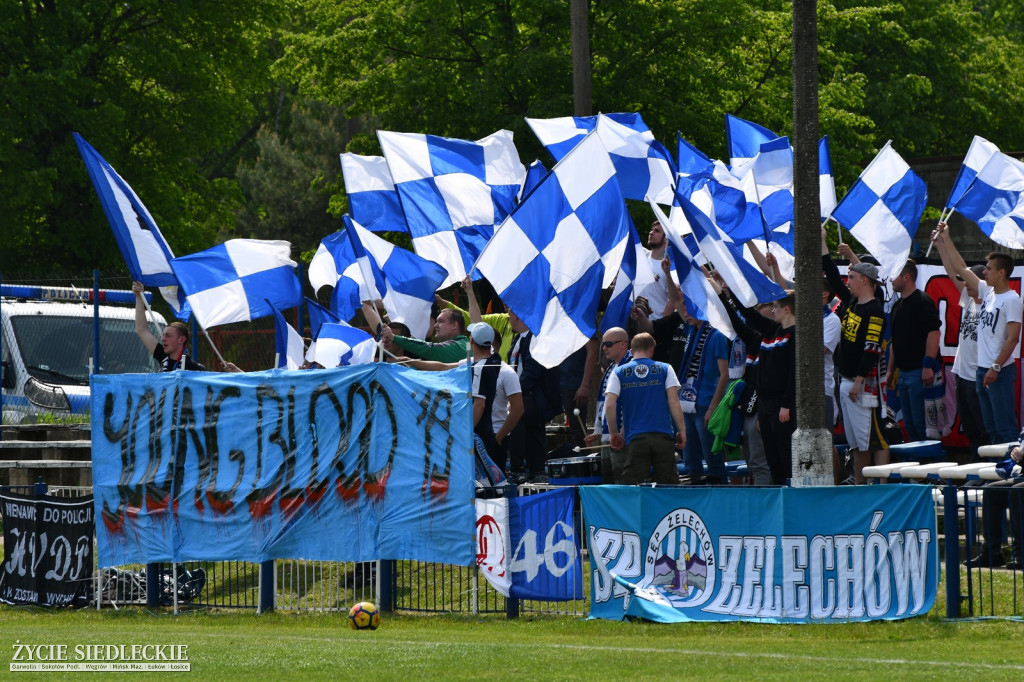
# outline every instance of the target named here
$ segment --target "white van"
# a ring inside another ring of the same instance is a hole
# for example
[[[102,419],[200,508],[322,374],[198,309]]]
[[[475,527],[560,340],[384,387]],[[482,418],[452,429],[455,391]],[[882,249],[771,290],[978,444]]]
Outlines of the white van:
[[[95,341],[94,307],[90,299],[92,292],[61,287],[29,287],[5,284],[0,289],[0,343],[2,355],[2,420],[4,424],[32,422],[41,414],[89,419],[89,371],[96,364],[93,360]],[[99,308],[100,361],[95,373],[149,373],[159,368],[136,335],[134,306],[121,306],[102,304]],[[117,292],[101,290],[101,300],[135,301],[132,291]],[[150,317],[158,339],[167,321],[157,313],[151,313]]]

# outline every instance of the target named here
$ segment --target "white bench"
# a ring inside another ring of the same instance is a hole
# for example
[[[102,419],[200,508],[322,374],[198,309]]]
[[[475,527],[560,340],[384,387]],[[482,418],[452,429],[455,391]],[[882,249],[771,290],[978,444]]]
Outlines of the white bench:
[[[969,502],[976,504],[980,506],[983,496],[981,486],[977,487],[972,487],[964,489],[957,489],[957,495],[958,505],[962,508]],[[932,491],[933,500],[940,511],[943,507],[944,501],[944,487],[934,487]]]
[[[940,480],[939,471],[945,468],[957,466],[957,462],[937,462],[928,464],[905,467],[898,472],[903,479],[936,481]]]
[[[898,462],[882,465],[865,466],[862,473],[865,479],[887,479],[900,480],[899,473],[902,469],[919,465],[919,462],[914,461],[910,462]]]
[[[981,478],[981,472],[987,470],[994,470],[995,465],[987,462],[978,462],[969,464],[947,467],[939,470],[938,473],[939,478],[949,480],[959,481],[978,480]]]
[[[978,448],[978,455],[983,458],[1004,460],[1005,459],[1008,447],[1018,444],[1014,441],[1009,443],[984,445]]]

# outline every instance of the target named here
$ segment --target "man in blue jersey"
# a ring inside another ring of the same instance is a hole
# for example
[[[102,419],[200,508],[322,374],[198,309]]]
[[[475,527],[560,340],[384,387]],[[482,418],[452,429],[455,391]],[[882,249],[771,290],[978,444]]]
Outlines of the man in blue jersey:
[[[653,482],[664,484],[678,484],[678,474],[675,461],[675,450],[684,448],[686,428],[678,398],[679,381],[670,365],[652,360],[655,342],[651,334],[639,333],[631,341],[632,361],[615,369],[610,376],[606,390],[605,419],[609,429],[612,449],[618,450],[627,449],[622,482],[628,485],[641,483],[650,478],[653,466]],[[616,416],[620,404],[623,429],[620,433]]]

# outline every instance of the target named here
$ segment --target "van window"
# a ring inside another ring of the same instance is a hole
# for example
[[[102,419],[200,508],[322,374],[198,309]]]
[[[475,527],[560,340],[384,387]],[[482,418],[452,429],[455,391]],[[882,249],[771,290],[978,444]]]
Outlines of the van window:
[[[11,316],[11,324],[18,347],[21,351],[28,373],[44,383],[70,385],[87,385],[89,376],[89,360],[93,353],[94,339],[93,318],[49,315]],[[100,318],[100,338],[101,360],[97,373],[148,373],[159,369],[135,333],[134,321]]]

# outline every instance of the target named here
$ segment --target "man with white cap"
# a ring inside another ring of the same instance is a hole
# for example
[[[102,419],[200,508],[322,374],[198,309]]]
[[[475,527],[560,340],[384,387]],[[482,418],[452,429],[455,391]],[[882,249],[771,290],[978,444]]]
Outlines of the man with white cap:
[[[470,325],[466,330],[469,336],[473,368],[474,432],[483,440],[490,458],[504,468],[507,456],[507,445],[506,438],[519,422],[524,410],[519,379],[515,371],[500,358],[498,345],[500,340],[493,327],[482,321]],[[413,359],[404,359],[409,366],[422,370],[441,371],[464,365],[468,360],[451,363]]]
[[[495,344],[500,341],[492,327],[483,321],[468,326],[474,359],[473,386],[475,432],[484,442],[492,459],[505,469],[507,456],[507,436],[518,423],[523,413],[523,404],[520,383],[515,371],[503,361]]]

